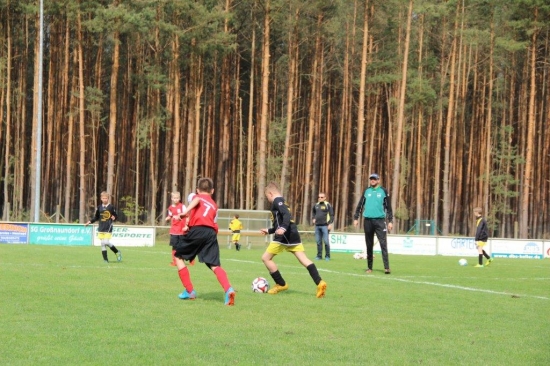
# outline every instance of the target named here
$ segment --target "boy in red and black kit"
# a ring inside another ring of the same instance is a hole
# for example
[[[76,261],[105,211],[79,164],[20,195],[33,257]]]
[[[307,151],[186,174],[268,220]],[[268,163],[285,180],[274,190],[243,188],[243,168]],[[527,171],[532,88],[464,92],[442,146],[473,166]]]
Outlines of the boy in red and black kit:
[[[185,289],[178,297],[183,300],[191,300],[195,299],[197,295],[190,278],[190,274],[184,260],[193,261],[197,255],[200,261],[213,271],[217,278],[225,293],[225,299],[224,304],[233,307],[236,293],[229,282],[226,272],[221,266],[219,246],[217,238],[218,226],[216,222],[218,208],[211,196],[214,191],[213,181],[209,178],[201,178],[198,182],[197,193],[189,204],[187,208],[180,216],[185,216],[189,214],[189,232],[182,239],[176,249],[175,255],[177,268],[180,279]]]
[[[170,234],[170,243],[169,243],[172,248],[172,262],[169,264],[172,266],[176,266],[176,261],[174,256],[176,247],[184,234],[184,230],[187,226],[187,217],[180,217],[181,213],[186,210],[186,206],[182,204],[180,192],[171,192],[171,198],[172,204],[168,207],[166,221],[171,221]]]

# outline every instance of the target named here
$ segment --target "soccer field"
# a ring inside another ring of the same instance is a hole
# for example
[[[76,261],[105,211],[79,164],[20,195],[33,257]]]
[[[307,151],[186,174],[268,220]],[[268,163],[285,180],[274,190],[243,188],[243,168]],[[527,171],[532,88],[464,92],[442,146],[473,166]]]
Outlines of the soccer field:
[[[252,293],[250,285],[254,277],[263,276],[273,283],[260,258],[264,248],[256,247],[238,252],[221,247],[222,263],[237,294],[235,307],[223,306],[223,292],[214,275],[201,263],[189,268],[198,297],[194,302],[177,299],[182,287],[175,268],[170,266],[169,245],[137,248],[122,247],[123,262],[104,264],[99,247],[67,247],[24,245],[0,245],[0,365],[169,365],[178,364],[217,365],[228,364],[251,365],[370,365],[458,365],[547,365],[550,359],[550,260],[496,259],[490,267],[474,269],[475,259],[469,257],[469,267],[458,266],[458,258],[390,255],[391,275],[384,275],[380,256],[376,255],[373,275],[364,275],[365,261],[353,259],[351,254],[333,253],[331,262],[316,262],[322,277],[328,284],[326,298],[315,298],[315,286],[308,273],[290,253],[275,257],[280,270],[290,287],[288,291],[277,295]],[[314,244],[305,246],[311,259],[315,256]]]

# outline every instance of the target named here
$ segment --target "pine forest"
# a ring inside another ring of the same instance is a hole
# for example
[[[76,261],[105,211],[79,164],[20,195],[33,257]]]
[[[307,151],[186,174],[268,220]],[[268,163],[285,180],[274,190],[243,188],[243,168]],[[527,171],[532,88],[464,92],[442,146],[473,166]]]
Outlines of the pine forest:
[[[475,227],[473,207],[482,207],[496,237],[550,238],[550,1],[544,0],[42,0],[0,0],[0,209],[3,220],[30,221],[39,210],[40,221],[51,221],[56,213],[63,223],[83,223],[93,214],[101,191],[108,191],[128,224],[156,225],[163,217],[172,191],[193,192],[198,177],[211,177],[216,185],[214,198],[222,209],[268,210],[264,189],[272,181],[281,186],[299,226],[311,225],[311,208],[322,191],[335,208],[335,231],[351,227],[354,210],[373,172],[378,173],[391,198],[394,215],[394,233],[407,233],[421,219],[436,223],[440,235],[474,235]]]

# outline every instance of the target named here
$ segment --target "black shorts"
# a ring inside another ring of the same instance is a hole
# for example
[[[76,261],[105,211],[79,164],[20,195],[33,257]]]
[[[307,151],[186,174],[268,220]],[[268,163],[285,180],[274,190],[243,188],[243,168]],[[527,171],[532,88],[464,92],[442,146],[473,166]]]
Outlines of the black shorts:
[[[179,244],[182,239],[183,235],[176,235],[170,234],[170,240],[169,245],[173,247],[175,249]]]
[[[197,255],[200,262],[213,266],[220,266],[220,254],[216,231],[213,228],[204,226],[193,226],[187,234],[182,237],[177,247],[175,247],[175,257],[185,260],[192,261]]]

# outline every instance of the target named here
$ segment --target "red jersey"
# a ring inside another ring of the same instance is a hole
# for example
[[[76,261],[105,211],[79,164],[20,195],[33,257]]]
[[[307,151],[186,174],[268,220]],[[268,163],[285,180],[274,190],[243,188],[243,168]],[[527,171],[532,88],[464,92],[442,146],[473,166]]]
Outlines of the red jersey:
[[[171,220],[170,235],[182,235],[184,234],[183,230],[186,225],[186,218],[180,218],[180,214],[185,211],[186,207],[180,202],[175,205],[170,205],[168,209],[168,216],[172,218]]]
[[[192,209],[189,215],[190,217],[189,227],[198,226],[204,226],[211,227],[216,230],[218,229],[217,220],[217,212],[218,208],[215,202],[209,194],[198,194],[193,198],[200,198],[199,204]]]

